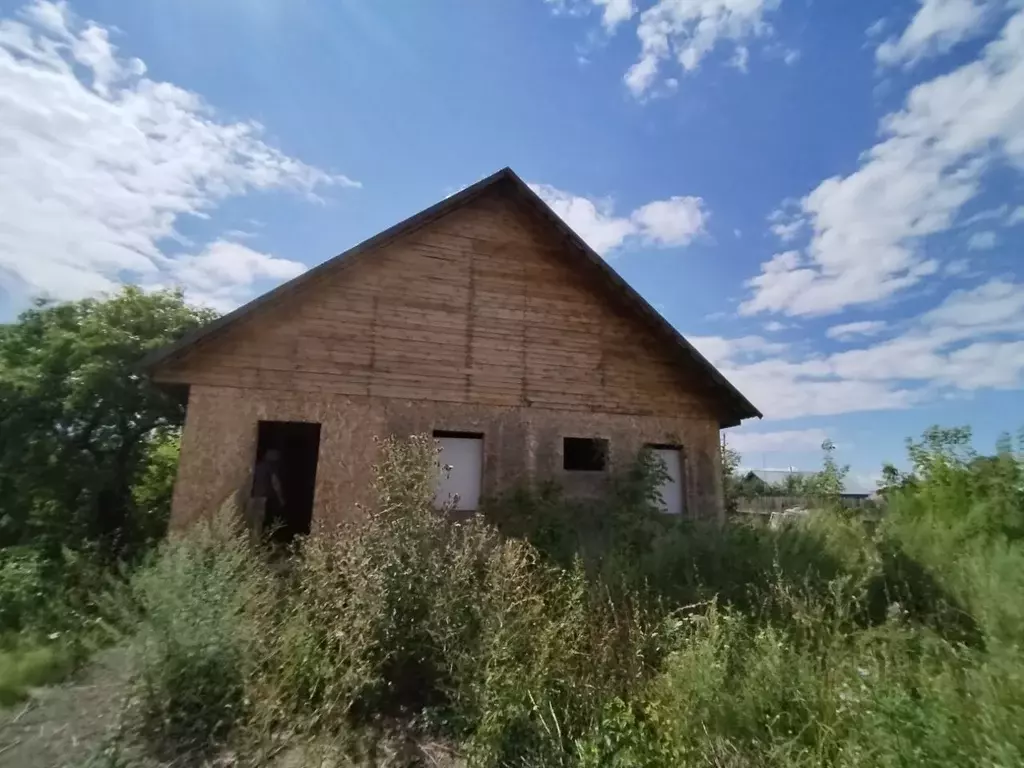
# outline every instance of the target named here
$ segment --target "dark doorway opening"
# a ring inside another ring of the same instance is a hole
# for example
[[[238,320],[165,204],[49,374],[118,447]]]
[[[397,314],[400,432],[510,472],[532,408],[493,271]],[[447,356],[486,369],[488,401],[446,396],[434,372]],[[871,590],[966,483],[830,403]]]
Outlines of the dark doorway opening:
[[[321,428],[320,423],[259,421],[258,434],[254,494],[258,493],[255,485],[260,485],[267,498],[266,509],[262,527],[264,532],[270,532],[274,541],[286,544],[298,536],[310,533]],[[279,498],[268,477],[275,474],[281,491]]]

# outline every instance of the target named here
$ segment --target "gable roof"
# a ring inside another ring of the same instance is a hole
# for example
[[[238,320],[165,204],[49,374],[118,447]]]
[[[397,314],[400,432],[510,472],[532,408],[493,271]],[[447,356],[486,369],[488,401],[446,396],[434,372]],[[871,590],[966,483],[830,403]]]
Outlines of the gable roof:
[[[150,370],[179,358],[198,344],[218,334],[268,305],[327,274],[343,263],[413,231],[471,202],[490,190],[503,186],[510,190],[531,209],[548,222],[569,245],[568,254],[579,260],[581,268],[589,269],[621,296],[626,306],[641,319],[675,352],[681,363],[693,364],[711,379],[730,407],[729,417],[722,420],[722,427],[738,425],[743,418],[762,417],[761,412],[746,399],[736,388],[579,236],[510,168],[505,168],[493,174],[303,273],[168,345],[147,355],[140,363],[141,369]]]

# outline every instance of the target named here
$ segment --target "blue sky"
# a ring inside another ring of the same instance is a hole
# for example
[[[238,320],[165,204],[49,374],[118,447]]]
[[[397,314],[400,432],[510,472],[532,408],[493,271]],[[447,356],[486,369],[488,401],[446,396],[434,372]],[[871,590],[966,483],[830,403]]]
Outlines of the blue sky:
[[[1024,424],[1024,5],[1018,0],[930,0],[835,2],[820,0],[523,0],[517,3],[290,0],[74,0],[68,4],[0,1],[0,319],[12,317],[35,294],[74,298],[110,290],[121,281],[184,286],[192,298],[226,310],[505,165],[513,168],[764,411],[767,418],[729,433],[751,467],[815,466],[826,435],[864,483],[884,460],[901,461],[904,439],[932,424],[973,424],[980,448]]]

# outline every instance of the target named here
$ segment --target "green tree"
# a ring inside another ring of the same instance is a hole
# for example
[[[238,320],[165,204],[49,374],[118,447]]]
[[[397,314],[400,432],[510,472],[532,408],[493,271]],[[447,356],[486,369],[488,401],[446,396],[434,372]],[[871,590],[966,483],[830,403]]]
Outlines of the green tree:
[[[151,292],[128,286],[110,298],[61,303],[39,301],[10,325],[0,326],[0,546],[26,544],[55,554],[63,546],[75,549],[95,547],[113,557],[131,552],[153,527],[138,518],[132,489],[144,468],[152,465],[151,452],[182,426],[184,412],[183,398],[153,386],[136,367],[145,354],[174,340],[212,318],[212,313],[187,306],[180,292]]]
[[[808,479],[805,475],[794,473],[789,473],[781,484],[781,495],[786,496],[802,496],[806,494],[807,490]]]
[[[808,495],[817,497],[832,507],[836,508],[840,507],[840,497],[844,489],[845,479],[849,471],[849,465],[839,465],[835,458],[835,444],[830,440],[825,440],[822,444],[822,450],[824,454],[822,470],[806,481],[805,488]]]
[[[721,464],[723,479],[723,491],[726,515],[731,515],[737,511],[737,499],[739,495],[739,485],[741,481],[737,473],[742,456],[735,450],[730,448],[723,434],[721,445]]]

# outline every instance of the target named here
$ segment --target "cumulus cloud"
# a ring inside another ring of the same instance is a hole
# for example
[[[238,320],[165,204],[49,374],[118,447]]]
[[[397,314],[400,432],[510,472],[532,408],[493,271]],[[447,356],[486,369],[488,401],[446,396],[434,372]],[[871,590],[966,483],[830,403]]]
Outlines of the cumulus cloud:
[[[690,196],[674,196],[669,199],[648,203],[634,211],[630,218],[640,235],[651,242],[664,246],[683,246],[689,244],[694,237],[702,233],[707,215],[701,198]]]
[[[753,294],[739,306],[742,315],[768,311],[796,315],[822,315],[889,297],[939,272],[940,265],[924,253],[923,244],[928,237],[950,230],[964,205],[980,193],[985,173],[997,164],[1006,164],[1018,171],[1024,170],[1024,9],[1009,18],[998,37],[987,45],[978,59],[912,89],[902,109],[883,118],[881,124],[882,140],[864,154],[860,167],[849,176],[826,179],[798,204],[811,232],[809,245],[785,268],[774,260],[765,263],[762,274],[748,282]]]
[[[602,26],[611,34],[620,24],[629,20],[635,14],[636,10],[633,0],[544,0],[556,13],[562,13],[572,15],[584,15],[595,9],[601,12]]]
[[[620,24],[632,18],[636,10],[632,0],[593,0],[594,4],[602,8],[602,22],[604,26],[610,33]]]
[[[750,397],[770,419],[906,408],[935,399],[945,394],[986,389],[1013,389],[1024,387],[1024,283],[996,277],[972,288],[954,291],[938,305],[907,325],[901,334],[876,343],[862,342],[861,346],[831,354],[794,355],[792,349],[754,353],[748,338],[696,337],[690,340],[718,366],[722,373]],[[829,335],[856,338],[847,332],[856,325],[862,337],[866,324],[853,323],[834,327]]]
[[[327,186],[359,186],[346,176],[332,175],[291,157],[265,143],[256,122],[223,122],[199,96],[170,83],[148,79],[143,61],[119,56],[107,28],[73,17],[66,4],[38,0],[13,18],[0,19],[0,178],[0,284],[16,297],[44,294],[59,299],[73,299],[111,290],[124,280],[156,285],[176,281],[207,296],[244,298],[234,288],[254,279],[295,274],[296,263],[274,258],[222,240],[193,255],[167,256],[167,243],[185,242],[178,228],[182,216],[207,217],[223,199],[256,191],[283,189],[309,195]]]
[[[994,11],[1003,4],[1003,0],[919,0],[920,7],[901,36],[887,39],[876,50],[876,58],[879,64],[888,66],[901,64],[911,65],[927,57],[945,53],[957,44],[979,34]]]
[[[703,59],[721,43],[731,43],[733,47],[732,65],[745,70],[748,56],[745,41],[770,34],[772,28],[765,17],[780,6],[780,0],[659,0],[652,7],[641,13],[637,33],[641,46],[640,56],[624,77],[625,84],[635,96],[643,96],[655,85],[662,63],[673,58],[686,73],[697,69]]]
[[[770,229],[782,242],[786,243],[796,240],[803,231],[807,221],[800,210],[799,201],[787,200],[784,204],[769,215]]]
[[[610,201],[593,199],[572,194],[544,184],[530,184],[531,188],[578,234],[598,253],[605,255],[622,246],[631,239],[662,247],[676,247],[688,245],[693,239],[703,233],[708,215],[702,198],[690,196],[674,196],[665,200],[652,201],[625,215],[617,215]]]
[[[218,239],[197,254],[184,254],[168,261],[165,271],[167,276],[164,282],[150,287],[183,287],[192,301],[225,312],[243,303],[252,295],[253,289],[260,281],[269,280],[275,283],[290,279],[302,273],[307,268],[302,263],[272,256],[252,249],[236,242]]]

